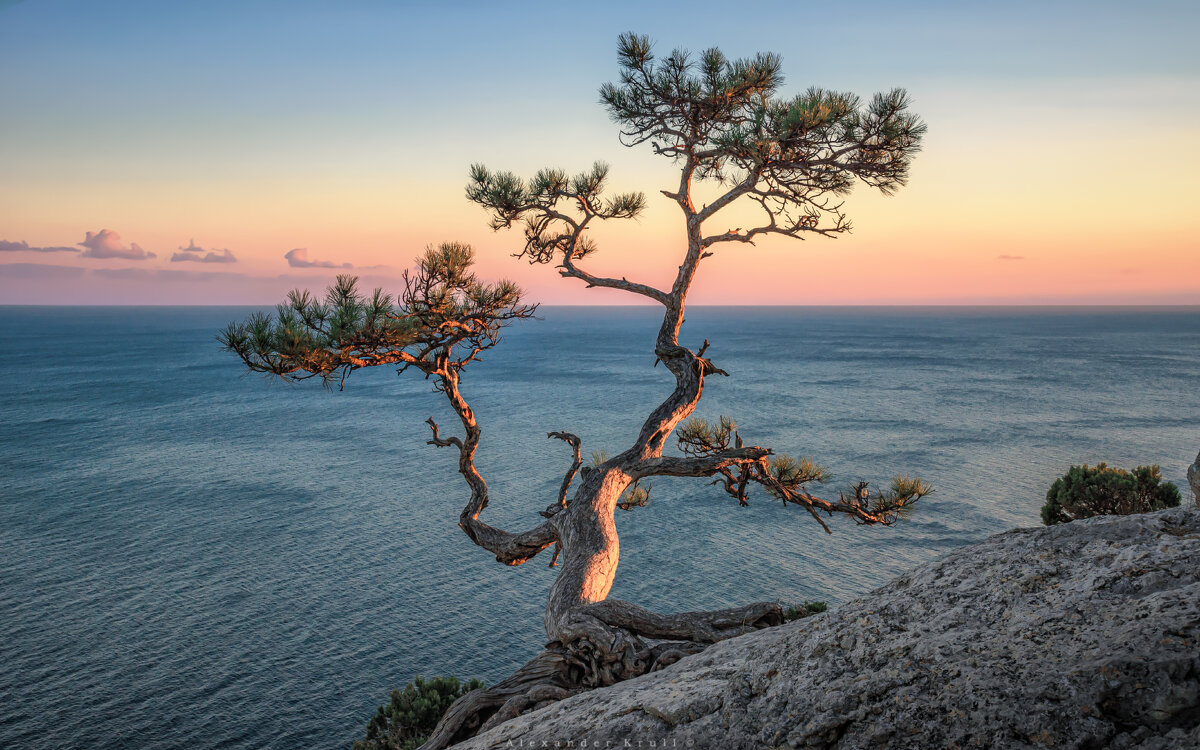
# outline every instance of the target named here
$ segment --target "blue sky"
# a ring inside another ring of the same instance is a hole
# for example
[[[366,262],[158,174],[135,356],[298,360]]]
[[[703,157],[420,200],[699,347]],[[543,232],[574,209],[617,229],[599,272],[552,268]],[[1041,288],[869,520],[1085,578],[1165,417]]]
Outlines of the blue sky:
[[[1189,3],[859,3],[852,10],[826,3],[762,3],[747,11],[725,3],[632,3],[176,2],[69,2],[28,0],[0,4],[0,241],[68,247],[105,228],[154,251],[160,264],[180,245],[233,250],[239,272],[261,280],[284,270],[283,253],[297,247],[358,266],[405,265],[388,257],[389,247],[403,244],[406,257],[451,232],[478,244],[489,238],[461,198],[466,167],[475,160],[527,172],[549,163],[582,169],[598,158],[614,163],[614,175],[653,195],[670,166],[622,148],[596,100],[598,84],[614,78],[616,35],[631,29],[658,39],[659,49],[720,47],[732,57],[770,50],[782,54],[786,79],[794,90],[813,84],[865,94],[904,85],[931,129],[914,175],[914,197],[886,206],[863,199],[866,237],[848,240],[853,261],[877,266],[885,222],[899,246],[962,254],[971,226],[980,228],[979,263],[962,265],[960,284],[990,303],[1008,298],[975,283],[985,261],[1000,256],[1057,259],[1041,271],[1059,272],[1080,260],[1083,244],[1057,257],[1055,247],[1122,237],[1102,250],[1112,273],[1086,282],[1103,297],[1123,270],[1145,260],[1138,238],[1169,249],[1157,262],[1183,260],[1196,246],[1196,223],[1177,216],[1194,205],[1200,157],[1194,137],[1200,111],[1199,5]],[[1200,301],[1200,286],[1141,284],[1138,301]],[[59,287],[0,282],[8,301],[55,292]],[[82,264],[63,254],[54,258],[13,255],[0,262]],[[221,301],[275,295],[277,284],[246,288]],[[553,279],[535,275],[518,279],[554,299]],[[1101,238],[1094,225],[1123,211],[1129,220]],[[1050,291],[1034,284],[1011,299],[1045,302]],[[904,267],[941,258],[922,249],[896,261]],[[671,235],[650,214],[647,231],[659,245]],[[174,294],[147,284],[138,300]],[[523,276],[496,261],[488,270]],[[789,302],[786,291],[776,290],[770,301]]]

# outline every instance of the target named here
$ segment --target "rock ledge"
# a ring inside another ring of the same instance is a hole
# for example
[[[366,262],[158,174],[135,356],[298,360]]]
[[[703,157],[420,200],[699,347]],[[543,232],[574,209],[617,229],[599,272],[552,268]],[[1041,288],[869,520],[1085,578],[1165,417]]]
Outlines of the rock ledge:
[[[513,720],[458,746],[462,748],[621,747],[662,748],[1132,748],[1200,748],[1200,510],[1177,508],[1151,514],[1089,519],[1059,526],[1010,531],[953,552],[831,612],[719,643],[662,671],[604,689],[583,694]]]

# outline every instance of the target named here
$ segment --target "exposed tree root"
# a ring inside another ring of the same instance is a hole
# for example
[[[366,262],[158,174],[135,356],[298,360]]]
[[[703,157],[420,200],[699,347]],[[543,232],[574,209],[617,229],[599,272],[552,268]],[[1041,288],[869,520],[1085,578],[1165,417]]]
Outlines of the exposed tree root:
[[[568,663],[562,651],[547,649],[528,662],[509,677],[489,688],[474,690],[459,699],[449,708],[421,750],[439,750],[499,724],[541,704],[565,698],[574,692],[567,681]]]
[[[621,600],[608,600],[578,608],[561,631],[561,640],[547,644],[547,648],[506,679],[489,688],[472,691],[451,706],[421,750],[441,750],[520,715],[593,688],[610,685],[667,667],[685,656],[698,653],[716,641],[783,623],[783,612],[777,603],[765,602],[732,609],[662,615]]]

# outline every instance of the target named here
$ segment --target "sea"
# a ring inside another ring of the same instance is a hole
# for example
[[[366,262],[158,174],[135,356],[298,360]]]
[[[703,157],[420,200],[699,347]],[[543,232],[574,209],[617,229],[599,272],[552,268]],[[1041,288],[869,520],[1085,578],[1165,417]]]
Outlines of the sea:
[[[427,445],[429,416],[454,435],[455,416],[419,373],[380,368],[355,372],[340,390],[249,375],[216,341],[218,331],[253,308],[183,307],[2,307],[0,349],[6,367],[0,413],[0,748],[114,748],[348,748],[389,692],[421,674],[501,679],[540,649],[542,607],[554,574],[544,555],[511,569],[471,543],[455,524],[468,495],[451,451]],[[703,479],[655,480],[648,506],[617,514],[622,556],[612,595],[661,611],[721,608],[760,600],[846,602],[959,546],[1017,527],[1035,527],[1048,485],[1073,464],[1158,465],[1190,502],[1184,473],[1200,448],[1200,308],[704,307],[690,309],[681,337],[730,375],[709,377],[698,415],[733,417],[746,442],[816,459],[835,475],[818,493],[830,496],[860,478],[882,486],[898,473],[920,476],[936,487],[908,519],[893,527],[863,527],[836,517],[828,535],[806,513],[759,493],[744,508]],[[544,307],[465,372],[463,390],[484,429],[478,464],[492,491],[486,522],[516,531],[538,523],[571,460],[566,446],[546,433],[564,429],[582,437],[584,454],[622,451],[674,381],[652,354],[658,311],[643,307]]]

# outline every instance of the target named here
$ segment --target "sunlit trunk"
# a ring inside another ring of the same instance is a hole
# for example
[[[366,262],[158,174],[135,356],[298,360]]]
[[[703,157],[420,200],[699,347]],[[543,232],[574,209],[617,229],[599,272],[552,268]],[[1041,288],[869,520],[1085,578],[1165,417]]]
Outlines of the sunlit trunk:
[[[551,588],[545,614],[545,627],[549,641],[560,640],[562,627],[573,608],[602,601],[606,598],[613,584],[619,560],[619,542],[614,519],[616,503],[632,481],[629,475],[617,467],[603,472],[593,471],[582,484],[565,512],[554,518],[553,524],[557,528],[562,547],[559,563],[561,569]]]

